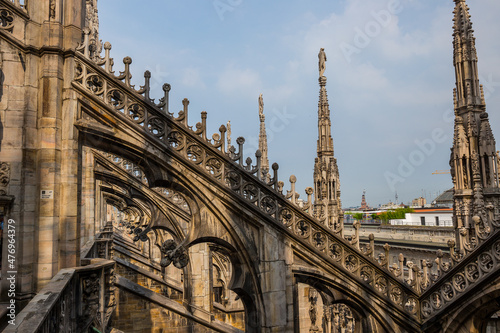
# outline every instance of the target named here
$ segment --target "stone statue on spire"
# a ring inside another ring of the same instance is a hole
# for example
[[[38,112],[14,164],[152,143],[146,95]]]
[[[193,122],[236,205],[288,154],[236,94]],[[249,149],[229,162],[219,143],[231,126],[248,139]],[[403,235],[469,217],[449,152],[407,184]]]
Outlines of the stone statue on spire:
[[[262,92],[259,96],[258,100],[259,106],[259,114],[261,115],[263,114],[264,106],[263,97]]]
[[[327,59],[325,51],[324,53],[324,48],[321,48],[319,54],[318,53],[319,63],[319,76],[323,78],[326,67],[326,63]]]
[[[268,151],[267,136],[265,126],[264,104],[263,100],[263,96],[264,95],[260,94],[258,99],[259,107],[260,130],[259,137],[259,149],[261,153],[261,159],[262,179],[267,182],[270,180],[269,169]]]
[[[227,133],[226,131],[227,137],[227,142],[228,150],[231,146],[231,126],[230,119],[227,123],[226,127],[227,129]]]

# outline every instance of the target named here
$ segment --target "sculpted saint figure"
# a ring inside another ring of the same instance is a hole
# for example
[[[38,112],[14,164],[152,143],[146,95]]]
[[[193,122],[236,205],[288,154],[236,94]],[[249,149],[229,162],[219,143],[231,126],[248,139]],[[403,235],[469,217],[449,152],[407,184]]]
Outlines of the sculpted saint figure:
[[[259,106],[259,114],[263,114],[264,104],[263,100],[263,96],[261,93],[258,100]]]
[[[53,19],[55,18],[56,14],[56,4],[54,0],[53,0],[50,2],[49,11],[50,9],[49,17]]]
[[[229,120],[227,123],[227,143],[228,147],[231,147],[231,124]]]
[[[326,68],[326,64],[327,58],[323,48],[321,48],[319,54],[318,53],[319,63],[319,67],[320,77],[324,76],[324,73]]]

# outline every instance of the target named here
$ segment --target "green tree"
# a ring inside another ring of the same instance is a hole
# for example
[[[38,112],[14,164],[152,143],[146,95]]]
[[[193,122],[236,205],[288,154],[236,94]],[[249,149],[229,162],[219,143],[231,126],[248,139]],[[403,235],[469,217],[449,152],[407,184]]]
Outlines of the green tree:
[[[391,210],[384,212],[383,212],[378,216],[380,220],[381,220],[383,224],[388,224],[389,220],[396,219],[404,219],[406,213],[410,213],[414,212],[414,210],[410,208],[399,208],[395,210]]]
[[[357,220],[363,220],[364,216],[364,214],[362,213],[355,213],[354,215],[353,213],[353,218]]]

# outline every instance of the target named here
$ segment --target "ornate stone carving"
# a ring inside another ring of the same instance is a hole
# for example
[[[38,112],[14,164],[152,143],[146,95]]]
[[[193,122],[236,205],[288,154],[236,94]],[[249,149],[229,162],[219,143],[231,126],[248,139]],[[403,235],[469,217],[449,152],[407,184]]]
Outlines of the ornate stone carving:
[[[6,9],[1,8],[3,9],[0,9],[0,29],[12,32],[14,26],[13,21],[14,23],[14,18],[13,13]]]
[[[161,252],[163,256],[159,264],[163,267],[167,267],[173,262],[174,266],[180,269],[186,267],[189,262],[189,256],[186,249],[181,245],[177,245],[174,240],[166,240],[161,247]]]
[[[309,332],[319,332],[318,326],[316,325],[317,317],[317,305],[318,293],[315,288],[310,288],[309,291],[309,296],[308,296],[310,304],[309,310],[309,314],[311,322],[311,326]]]
[[[91,57],[96,58],[98,57],[102,50],[102,42],[99,38],[99,22],[98,15],[97,0],[86,0],[86,25],[90,33],[89,41],[91,52]]]
[[[82,278],[82,304],[84,304],[82,318],[85,323],[85,327],[87,327],[98,317],[99,307],[99,300],[100,278],[97,274],[93,273]]]
[[[368,266],[362,266],[360,273],[361,278],[366,282],[370,284],[373,279],[373,269]]]
[[[10,164],[5,162],[1,162],[0,165],[0,187],[7,187],[10,181]]]
[[[56,1],[54,0],[50,0],[49,11],[49,18],[54,19],[55,19],[56,15]]]
[[[333,259],[338,261],[341,260],[343,253],[343,248],[339,244],[335,242],[331,242],[329,249],[329,254],[332,258]]]
[[[268,196],[263,197],[260,204],[261,205],[261,209],[268,214],[272,214],[275,212],[276,208],[276,204],[275,200],[272,197]]]
[[[144,122],[145,116],[145,111],[143,107],[138,104],[131,104],[127,109],[127,115],[136,123],[140,124]],[[116,102],[112,103],[116,105]]]
[[[358,267],[358,261],[356,257],[354,255],[350,254],[345,257],[345,268],[352,272],[353,271],[355,271]]]

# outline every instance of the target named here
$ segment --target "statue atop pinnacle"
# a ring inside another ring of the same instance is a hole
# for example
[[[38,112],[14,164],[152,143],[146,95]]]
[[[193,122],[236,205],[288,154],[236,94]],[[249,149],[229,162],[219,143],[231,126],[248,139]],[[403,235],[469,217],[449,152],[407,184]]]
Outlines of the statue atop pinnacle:
[[[327,58],[323,48],[321,48],[319,53],[318,55],[319,61],[318,66],[319,64],[319,74],[320,78],[324,76],[324,73],[326,68],[326,64]]]
[[[270,180],[269,169],[268,151],[267,136],[265,125],[264,104],[263,100],[263,96],[264,95],[260,94],[258,99],[259,109],[260,128],[259,139],[259,149],[262,155],[261,162],[262,175],[263,179],[267,182]]]
[[[259,108],[259,115],[263,115],[264,105],[262,92],[259,96],[258,100]]]

